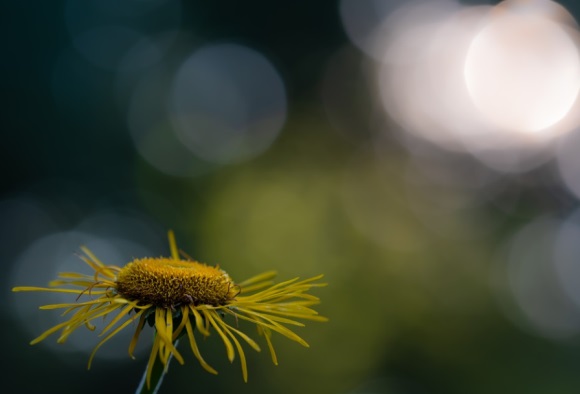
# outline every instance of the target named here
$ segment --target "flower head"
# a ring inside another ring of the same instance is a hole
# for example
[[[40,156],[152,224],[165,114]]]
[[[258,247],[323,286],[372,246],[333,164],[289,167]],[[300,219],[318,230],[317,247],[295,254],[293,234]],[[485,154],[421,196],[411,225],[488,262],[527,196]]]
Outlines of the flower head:
[[[201,335],[208,337],[213,330],[220,337],[225,346],[228,359],[232,362],[237,353],[240,359],[243,377],[247,382],[247,366],[242,341],[259,352],[260,346],[237,326],[238,320],[246,320],[255,325],[259,334],[264,337],[274,364],[278,364],[271,338],[272,332],[276,332],[305,346],[309,345],[286,326],[305,326],[297,320],[327,321],[310,307],[319,303],[319,299],[307,292],[314,287],[321,287],[326,284],[317,282],[323,275],[301,281],[297,278],[277,284],[272,283],[276,272],[267,272],[238,283],[234,282],[224,270],[189,259],[180,258],[173,232],[169,231],[171,257],[149,258],[136,259],[122,267],[104,264],[86,247],[81,248],[84,253],[80,258],[94,270],[93,275],[70,272],[61,273],[58,280],[50,282],[50,287],[14,287],[13,291],[32,291],[70,293],[78,295],[75,302],[60,304],[43,305],[40,309],[64,309],[67,320],[47,330],[30,343],[35,344],[60,331],[57,343],[64,343],[70,334],[82,326],[94,331],[93,320],[110,315],[114,316],[101,332],[103,339],[97,344],[89,358],[89,369],[97,350],[110,339],[133,322],[137,321],[136,328],[128,349],[132,358],[137,341],[146,323],[155,328],[155,336],[147,367],[147,385],[157,358],[165,366],[172,355],[183,365],[183,357],[174,345],[180,336],[187,336],[192,352],[203,368],[212,373],[218,374],[202,357],[197,344],[195,330]],[[226,323],[227,315],[233,316],[233,325]],[[89,296],[88,300],[78,301],[82,295]]]

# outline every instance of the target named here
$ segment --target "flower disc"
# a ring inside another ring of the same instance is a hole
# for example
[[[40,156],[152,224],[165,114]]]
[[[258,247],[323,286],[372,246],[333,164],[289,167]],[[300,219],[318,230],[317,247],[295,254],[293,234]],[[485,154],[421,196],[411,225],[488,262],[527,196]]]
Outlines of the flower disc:
[[[125,298],[138,301],[142,304],[151,304],[156,306],[169,307],[185,304],[223,306],[236,295],[236,287],[226,272],[218,268],[192,261],[180,260],[169,258],[144,258],[134,260],[121,269],[117,277],[117,292]]]

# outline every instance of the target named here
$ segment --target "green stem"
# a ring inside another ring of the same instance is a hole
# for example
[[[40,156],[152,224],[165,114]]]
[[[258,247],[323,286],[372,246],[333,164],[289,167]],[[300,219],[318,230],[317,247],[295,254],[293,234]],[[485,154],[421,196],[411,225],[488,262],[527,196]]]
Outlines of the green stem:
[[[161,386],[165,373],[169,369],[169,364],[173,358],[173,354],[170,354],[166,366],[161,363],[157,357],[154,363],[152,369],[150,382],[151,384],[149,389],[146,384],[147,370],[147,365],[146,367],[139,385],[136,391],[136,394],[156,394]],[[177,347],[179,340],[178,338],[174,343],[174,346]]]

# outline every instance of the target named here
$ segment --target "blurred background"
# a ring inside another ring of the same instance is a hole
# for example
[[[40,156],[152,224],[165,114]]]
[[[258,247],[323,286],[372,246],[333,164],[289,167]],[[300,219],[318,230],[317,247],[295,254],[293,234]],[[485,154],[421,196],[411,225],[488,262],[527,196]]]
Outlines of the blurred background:
[[[60,272],[85,269],[75,254],[85,244],[107,263],[122,265],[136,257],[169,255],[165,232],[174,228],[181,249],[203,262],[220,265],[237,281],[274,268],[282,279],[324,273],[330,286],[315,291],[323,300],[318,309],[331,321],[297,330],[312,345],[309,350],[281,337],[275,338],[280,366],[273,366],[268,354],[249,351],[249,382],[244,384],[237,360],[230,366],[222,344],[213,337],[201,344],[203,356],[220,374],[208,375],[186,350],[186,365],[172,364],[161,393],[342,393],[346,394],[483,393],[577,393],[580,386],[580,68],[577,1],[480,1],[329,0],[293,1],[66,0],[4,3],[2,15],[2,104],[0,158],[3,179],[0,197],[1,330],[4,341],[2,379],[6,392],[125,393],[134,391],[145,367],[150,343],[143,334],[136,361],[126,355],[131,329],[101,348],[90,371],[86,371],[88,356],[97,339],[94,333],[81,331],[59,346],[54,336],[34,347],[27,342],[61,320],[56,311],[38,311],[38,305],[68,300],[55,294],[11,293],[15,285],[44,286]]]

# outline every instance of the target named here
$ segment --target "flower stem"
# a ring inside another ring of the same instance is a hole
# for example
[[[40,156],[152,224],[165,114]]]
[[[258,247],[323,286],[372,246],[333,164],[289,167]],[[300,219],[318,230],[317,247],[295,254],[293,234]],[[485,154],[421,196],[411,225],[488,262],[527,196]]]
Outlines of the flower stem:
[[[162,382],[166,372],[173,357],[173,354],[170,354],[167,361],[167,365],[163,365],[157,358],[155,361],[152,368],[150,382],[150,388],[147,387],[146,379],[147,375],[147,365],[146,367],[139,385],[136,391],[136,394],[157,394]],[[179,342],[179,338],[174,343],[175,348]]]

